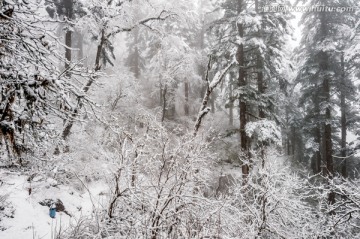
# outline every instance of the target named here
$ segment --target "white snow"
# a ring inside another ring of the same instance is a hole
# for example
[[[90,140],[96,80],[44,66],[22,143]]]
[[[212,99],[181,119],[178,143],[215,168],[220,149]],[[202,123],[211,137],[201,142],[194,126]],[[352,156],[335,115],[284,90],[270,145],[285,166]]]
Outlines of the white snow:
[[[248,137],[251,137],[256,135],[259,141],[265,142],[266,141],[273,142],[280,145],[281,143],[281,132],[279,126],[277,126],[275,122],[270,120],[264,119],[254,122],[249,122],[246,126],[245,130]]]
[[[18,173],[12,173],[1,169],[0,176],[2,183],[0,187],[1,191],[1,195],[8,195],[7,200],[15,210],[13,218],[4,217],[0,222],[0,226],[7,229],[0,232],[0,238],[5,239],[27,238],[42,239],[52,238],[56,232],[63,231],[67,229],[71,223],[75,223],[78,218],[82,215],[91,215],[93,208],[88,191],[87,190],[79,191],[68,186],[58,184],[56,180],[50,178],[46,180],[41,176],[35,176],[31,184],[27,181],[27,177]],[[49,217],[49,207],[38,204],[45,199],[61,200],[66,210],[72,217],[63,212],[57,212],[55,220]],[[98,195],[105,187],[100,183],[94,183],[87,186],[92,194],[92,198],[98,207],[101,204],[104,196]],[[29,188],[31,188],[31,193],[29,196]]]

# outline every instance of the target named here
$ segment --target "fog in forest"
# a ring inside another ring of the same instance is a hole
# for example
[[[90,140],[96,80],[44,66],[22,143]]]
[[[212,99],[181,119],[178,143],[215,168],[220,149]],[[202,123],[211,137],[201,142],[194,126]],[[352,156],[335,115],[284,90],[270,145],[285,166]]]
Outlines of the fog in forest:
[[[203,239],[248,238],[360,238],[360,2],[353,0],[142,0],[0,0],[0,239],[114,239],[129,238],[170,239],[193,238]]]

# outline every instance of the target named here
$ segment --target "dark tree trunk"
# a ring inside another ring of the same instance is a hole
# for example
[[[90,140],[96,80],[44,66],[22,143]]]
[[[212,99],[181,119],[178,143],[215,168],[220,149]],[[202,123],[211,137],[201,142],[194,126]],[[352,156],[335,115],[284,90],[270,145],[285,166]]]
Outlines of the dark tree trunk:
[[[186,116],[189,116],[189,84],[188,80],[185,80],[184,87],[185,100],[184,107],[184,112]]]
[[[289,128],[289,110],[287,105],[285,108],[286,122],[285,135],[286,139],[284,147],[285,151],[286,149],[286,153],[289,157],[291,154],[291,140],[290,140],[292,136],[291,133],[290,129]]]
[[[332,152],[332,138],[331,140],[332,133],[331,129],[331,125],[328,121],[328,123],[325,123],[324,129],[324,133],[325,143],[324,147],[326,165],[326,169],[327,175],[331,178],[332,178],[334,174],[334,170]],[[326,109],[326,118],[327,120],[331,120],[331,114],[330,109]]]
[[[167,104],[166,98],[167,90],[167,85],[165,85],[164,89],[162,89],[160,90],[161,94],[162,111],[162,116],[161,121],[162,123],[165,119],[165,117],[167,109],[166,110],[167,106],[166,108]]]
[[[69,26],[69,28],[66,30],[65,37],[65,43],[66,47],[65,52],[65,56],[66,60],[65,65],[65,71],[67,71],[70,67],[70,66],[72,59],[72,54],[71,50],[72,46],[72,31]],[[73,19],[73,0],[67,0],[63,3],[65,4],[66,14],[67,20],[70,21]],[[70,76],[70,74],[71,73],[67,72],[66,76]]]
[[[346,83],[345,80],[345,69],[344,54],[342,51],[341,60],[341,82],[340,86],[341,114],[341,154],[342,160],[341,173],[344,178],[347,178],[347,158],[346,160],[347,154],[346,146],[347,136],[347,129],[346,108],[346,98],[345,93],[346,95],[345,88]]]
[[[232,126],[233,126],[234,109],[233,96],[233,87],[230,83],[229,92],[230,90],[230,95],[229,99],[230,97],[229,108],[229,125]]]
[[[327,52],[321,51],[319,54],[319,61],[320,69],[324,75],[323,83],[322,87],[323,95],[323,100],[326,104],[325,115],[325,120],[323,124],[323,128],[324,132],[323,136],[324,138],[324,143],[323,147],[325,166],[326,170],[325,171],[325,175],[332,179],[334,172],[332,153],[332,138],[331,121],[330,94],[330,77],[327,72],[329,69],[329,56]],[[324,38],[329,34],[327,24],[326,13],[322,13],[320,17],[321,25],[320,29],[321,33]],[[333,203],[332,197],[334,199],[332,195],[329,195],[329,203]]]
[[[315,129],[314,132],[315,135],[314,136],[315,142],[318,146],[318,148],[314,156],[314,161],[315,165],[314,172],[316,174],[321,172],[322,161],[321,148],[321,125],[319,124],[317,124]],[[319,116],[320,114],[319,105],[320,104],[316,103],[316,104],[317,111]]]
[[[65,46],[66,44],[65,55],[66,60],[65,65],[65,70],[68,70],[70,67],[70,65],[72,58],[71,50],[72,46],[72,32],[71,30],[67,30],[65,34]],[[68,76],[71,74],[67,73]]]
[[[291,154],[294,155],[295,155],[296,151],[296,145],[298,145],[298,148],[301,144],[301,141],[296,137],[297,133],[297,131],[295,127],[291,127],[292,136],[291,145]]]
[[[246,113],[247,107],[246,103],[241,95],[239,98],[239,107],[240,115],[239,113],[240,127],[240,145],[241,149],[245,154],[247,158],[248,155],[248,142],[245,130],[246,122],[247,124]],[[240,44],[237,49],[236,55],[236,59],[239,65],[239,69],[238,84],[239,87],[245,87],[247,83],[246,82],[245,63],[244,48],[243,44]],[[243,163],[242,168],[242,173],[245,184],[249,171],[249,166],[247,163]],[[238,23],[237,26],[239,37],[244,38],[244,32],[243,25]],[[240,14],[243,9],[243,4],[244,4],[242,0],[238,1],[238,14]]]
[[[265,92],[265,89],[263,75],[262,68],[263,70],[263,63],[260,54],[260,52],[257,57],[257,69],[258,73],[257,74],[258,94],[259,94],[261,98]],[[264,117],[265,119],[265,113],[263,108],[264,107],[260,105],[258,108],[259,112],[259,118],[263,119]]]
[[[263,98],[265,91],[264,79],[263,70],[264,65],[263,60],[261,56],[261,52],[259,48],[257,55],[256,61],[257,79],[258,94],[260,95],[260,105],[258,105],[258,111],[260,120],[265,118],[265,110],[263,104],[262,106]],[[266,142],[260,142],[260,152],[264,164],[265,156],[265,152]],[[258,15],[259,13],[259,5],[258,0],[255,0],[255,9],[257,13]],[[262,40],[262,35],[261,31],[263,26],[261,26],[261,28],[258,32],[258,38]]]
[[[318,146],[317,150],[314,155],[313,158],[313,164],[314,166],[313,171],[316,175],[317,174],[321,172],[322,162],[322,156],[321,152],[322,147],[321,136],[321,124],[318,122],[316,122],[314,132],[314,140],[315,142]],[[320,116],[321,118],[320,108],[319,97],[316,93],[316,95],[314,95],[315,113],[318,118],[314,120],[319,120]]]
[[[322,86],[322,96],[323,102],[327,105],[325,109],[325,115],[323,125],[324,134],[323,135],[323,156],[325,164],[325,176],[332,178],[334,174],[334,170],[332,152],[332,134],[331,123],[332,119],[331,117],[330,98],[330,76],[325,75],[323,81]],[[328,53],[324,52],[320,52],[320,66],[322,71],[325,74],[329,67],[328,66],[329,59]]]

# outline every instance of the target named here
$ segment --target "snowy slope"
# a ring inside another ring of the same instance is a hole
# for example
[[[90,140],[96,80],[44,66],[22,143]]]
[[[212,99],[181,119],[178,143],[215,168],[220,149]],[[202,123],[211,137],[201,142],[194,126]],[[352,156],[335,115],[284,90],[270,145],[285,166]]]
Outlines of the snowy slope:
[[[104,187],[99,183],[94,183],[85,186],[91,191],[91,201],[89,192],[87,190],[77,190],[68,186],[60,185],[53,179],[45,179],[39,176],[34,178],[31,184],[27,181],[28,177],[16,172],[10,172],[1,169],[0,173],[1,185],[1,195],[8,195],[6,211],[11,211],[11,208],[15,209],[12,219],[11,213],[7,212],[7,216],[1,215],[0,227],[3,231],[0,230],[0,239],[32,238],[39,239],[46,239],[55,238],[54,235],[67,229],[71,223],[74,224],[82,215],[90,215],[93,210],[92,200],[96,207],[100,206],[105,197],[100,193]],[[38,204],[46,199],[51,199],[55,201],[59,198],[63,203],[66,213],[62,212],[57,212],[55,220],[49,217],[49,207]],[[31,188],[31,193],[29,196],[29,188]]]

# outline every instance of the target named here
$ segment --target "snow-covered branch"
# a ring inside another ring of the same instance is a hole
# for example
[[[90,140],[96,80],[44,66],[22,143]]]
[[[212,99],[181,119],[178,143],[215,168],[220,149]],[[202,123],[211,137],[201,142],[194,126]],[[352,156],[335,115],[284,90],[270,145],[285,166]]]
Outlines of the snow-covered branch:
[[[213,80],[210,82],[208,78],[209,78],[209,72],[211,68],[211,58],[210,56],[206,73],[207,88],[205,94],[203,98],[201,107],[196,120],[194,128],[194,136],[196,136],[201,125],[201,123],[206,114],[210,111],[210,109],[207,105],[211,94],[217,86],[224,78],[226,74],[231,68],[235,63],[235,61],[232,61],[223,71],[219,72],[215,75]]]

